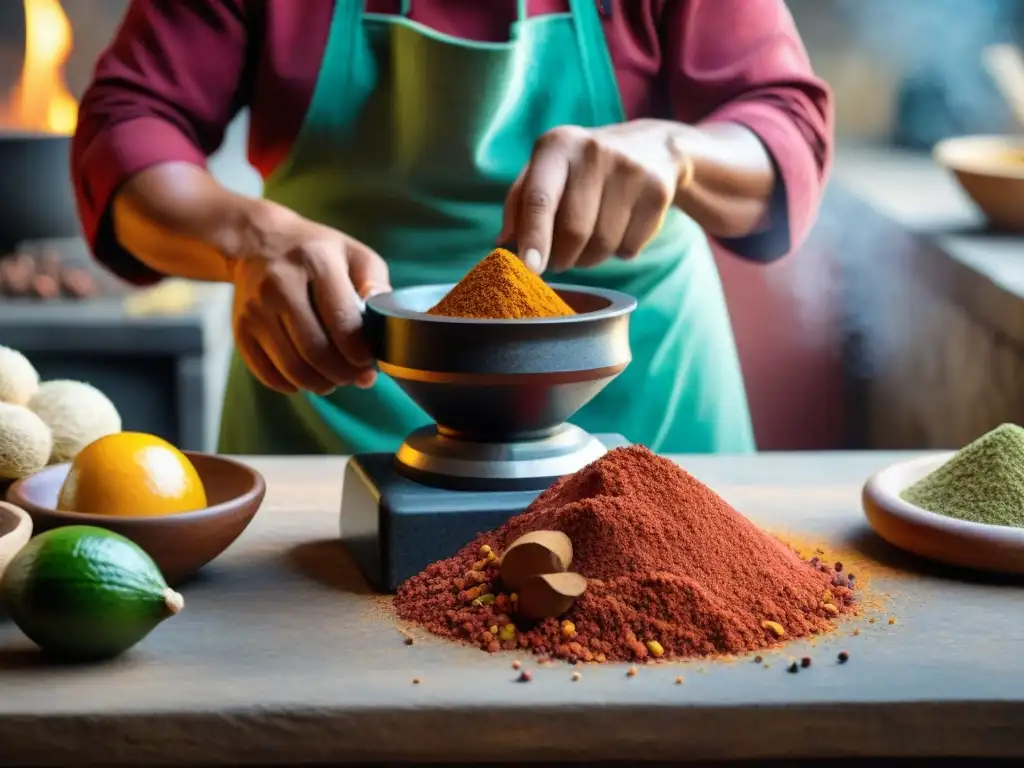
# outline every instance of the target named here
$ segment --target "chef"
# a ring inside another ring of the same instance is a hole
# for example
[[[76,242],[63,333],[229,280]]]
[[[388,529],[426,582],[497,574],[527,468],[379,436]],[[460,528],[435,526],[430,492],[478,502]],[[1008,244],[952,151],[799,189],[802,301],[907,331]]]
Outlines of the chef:
[[[389,451],[429,418],[386,377],[376,372],[360,327],[360,298],[395,287],[455,282],[497,243],[513,242],[527,265],[547,279],[625,291],[640,302],[631,322],[632,365],[573,418],[590,433],[615,432],[662,452],[747,452],[755,446],[734,337],[708,238],[739,257],[767,263],[795,249],[813,221],[831,157],[831,105],[828,87],[816,77],[783,0],[133,0],[83,99],[73,147],[73,173],[84,231],[97,258],[114,273],[139,286],[170,276],[234,284],[233,327],[237,351],[225,397],[220,449],[235,454],[303,454]],[[249,158],[265,180],[262,199],[225,190],[205,169],[232,118],[244,107],[250,110]]]

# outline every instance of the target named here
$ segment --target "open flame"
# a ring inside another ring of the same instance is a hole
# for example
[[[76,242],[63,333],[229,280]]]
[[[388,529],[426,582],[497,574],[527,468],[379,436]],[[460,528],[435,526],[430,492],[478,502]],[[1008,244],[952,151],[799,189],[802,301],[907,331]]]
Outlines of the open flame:
[[[0,114],[0,124],[10,128],[59,134],[72,134],[76,128],[78,104],[67,88],[64,78],[64,67],[72,50],[72,32],[71,25],[58,0],[23,0],[26,23],[26,38],[24,62],[20,78],[11,93],[8,105]]]

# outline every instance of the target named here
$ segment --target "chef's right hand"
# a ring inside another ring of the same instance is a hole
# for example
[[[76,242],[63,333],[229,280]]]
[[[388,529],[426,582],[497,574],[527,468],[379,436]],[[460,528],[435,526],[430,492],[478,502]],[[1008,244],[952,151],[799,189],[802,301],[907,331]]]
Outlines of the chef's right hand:
[[[371,353],[362,333],[363,298],[390,290],[388,267],[382,258],[369,247],[337,231],[275,206],[260,227],[260,235],[241,249],[241,256],[232,263],[234,285],[233,326],[237,349],[254,375],[268,388],[288,394],[303,390],[326,395],[339,386],[351,384],[364,388],[371,386],[376,378]]]

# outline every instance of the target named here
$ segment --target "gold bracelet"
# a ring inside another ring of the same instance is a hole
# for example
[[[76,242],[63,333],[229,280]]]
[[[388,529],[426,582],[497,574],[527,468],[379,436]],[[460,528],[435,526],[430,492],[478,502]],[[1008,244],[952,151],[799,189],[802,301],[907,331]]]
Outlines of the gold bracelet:
[[[693,183],[695,179],[695,164],[693,158],[687,153],[680,153],[680,157],[682,164],[682,170],[677,188],[678,191],[686,191]]]

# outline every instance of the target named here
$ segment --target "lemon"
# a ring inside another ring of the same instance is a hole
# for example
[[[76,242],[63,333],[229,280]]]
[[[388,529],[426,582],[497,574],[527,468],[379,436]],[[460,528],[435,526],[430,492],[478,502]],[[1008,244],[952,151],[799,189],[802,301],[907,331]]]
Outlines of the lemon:
[[[207,497],[201,480],[195,468],[185,455],[167,441],[153,435],[129,432],[121,432],[102,437],[83,448],[74,459],[58,498],[58,509],[86,514],[116,516],[157,516],[198,510],[208,506]]]

